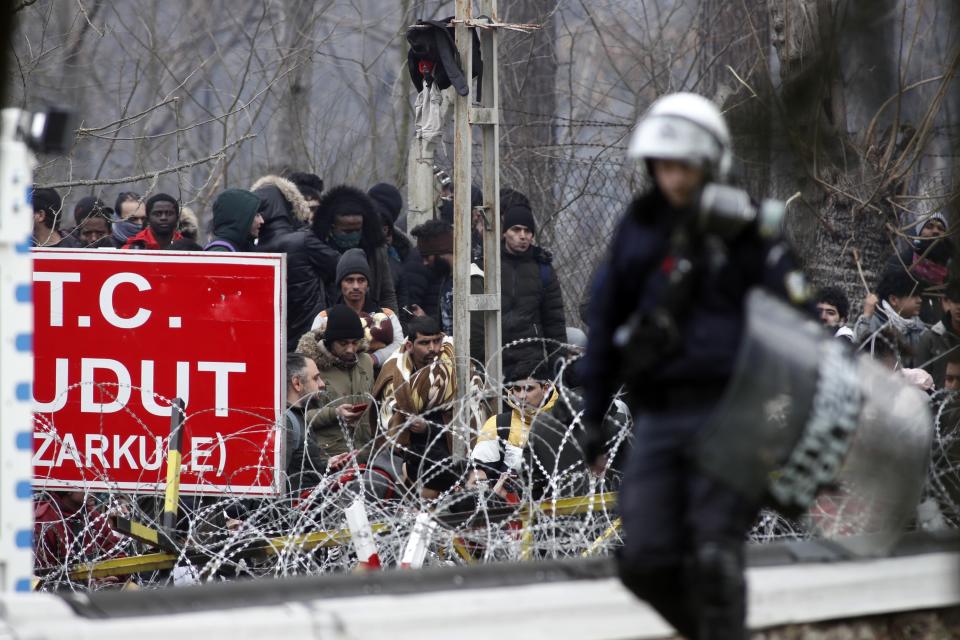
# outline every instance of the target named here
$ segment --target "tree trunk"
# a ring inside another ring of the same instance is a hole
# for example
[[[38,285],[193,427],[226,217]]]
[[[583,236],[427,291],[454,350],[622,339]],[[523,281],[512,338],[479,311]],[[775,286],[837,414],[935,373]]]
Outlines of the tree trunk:
[[[312,79],[311,56],[314,24],[314,0],[289,0],[281,5],[282,35],[285,51],[282,65],[277,73],[289,72],[281,82],[282,90],[279,101],[271,155],[277,167],[294,170],[307,170],[313,167],[307,146],[310,139]]]
[[[736,160],[733,178],[755,197],[765,196],[769,189],[772,124],[771,98],[767,56],[770,46],[769,13],[766,0],[746,0],[742,3],[728,0],[704,0],[699,17],[703,50],[701,56],[703,69],[702,92],[716,102],[724,113],[732,134]]]
[[[869,128],[868,123],[897,82],[897,68],[888,48],[897,46],[896,42],[872,34],[890,33],[896,13],[890,11],[893,0],[853,0],[840,6],[828,0],[788,0],[771,4],[772,39],[779,65],[777,100],[778,133],[772,167],[774,186],[784,197],[799,192],[787,211],[787,229],[814,285],[834,284],[845,288],[855,309],[868,288],[874,289],[883,264],[893,251],[887,229],[898,222],[894,207],[904,182],[893,178],[883,152],[902,153],[910,138],[895,129]],[[870,91],[862,91],[845,81],[844,66],[851,60],[871,60]]]

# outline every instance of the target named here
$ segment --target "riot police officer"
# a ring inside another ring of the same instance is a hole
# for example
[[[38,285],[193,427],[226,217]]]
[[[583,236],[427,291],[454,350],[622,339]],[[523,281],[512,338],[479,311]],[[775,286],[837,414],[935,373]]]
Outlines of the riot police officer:
[[[624,384],[635,415],[634,443],[624,475],[619,506],[625,537],[618,561],[622,581],[687,638],[745,638],[745,594],[743,541],[760,507],[716,479],[701,472],[692,455],[693,447],[730,379],[744,328],[744,302],[750,288],[762,287],[798,303],[807,289],[787,247],[762,233],[761,225],[748,215],[734,216],[735,220],[711,219],[700,198],[706,184],[726,181],[732,158],[730,133],[716,105],[696,94],[676,93],[658,99],[639,122],[630,143],[628,154],[645,162],[653,185],[633,200],[613,237],[611,249],[593,284],[589,315],[589,339],[582,372],[586,382],[585,451],[596,469],[603,463],[600,425],[617,389]]]

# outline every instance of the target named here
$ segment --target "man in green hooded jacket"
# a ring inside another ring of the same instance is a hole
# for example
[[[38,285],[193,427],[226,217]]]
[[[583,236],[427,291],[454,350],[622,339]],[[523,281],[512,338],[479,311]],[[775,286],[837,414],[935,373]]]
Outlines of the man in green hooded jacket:
[[[213,236],[208,244],[204,247],[204,251],[239,252],[256,250],[254,242],[258,235],[260,227],[263,223],[263,218],[260,212],[260,198],[252,192],[240,189],[233,188],[222,191],[213,202]]]

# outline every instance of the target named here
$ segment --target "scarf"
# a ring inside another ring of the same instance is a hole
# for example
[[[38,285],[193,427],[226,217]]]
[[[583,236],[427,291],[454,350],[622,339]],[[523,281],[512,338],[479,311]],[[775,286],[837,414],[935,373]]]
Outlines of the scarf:
[[[886,318],[887,323],[894,327],[901,335],[907,336],[918,332],[922,332],[926,330],[926,326],[919,317],[908,319],[904,318],[898,314],[886,300],[881,302],[881,308]]]
[[[143,227],[136,223],[125,220],[114,218],[111,225],[112,235],[118,246],[122,246],[126,244],[129,239],[143,231]]]
[[[913,261],[910,270],[914,275],[928,283],[936,285],[943,284],[947,277],[948,273],[948,269],[946,265],[941,265],[927,258],[922,258],[919,254],[913,253]]]

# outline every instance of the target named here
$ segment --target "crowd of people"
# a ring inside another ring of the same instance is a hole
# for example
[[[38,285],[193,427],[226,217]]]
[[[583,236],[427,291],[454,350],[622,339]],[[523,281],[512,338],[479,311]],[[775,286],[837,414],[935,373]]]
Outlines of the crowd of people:
[[[438,218],[408,230],[401,192],[384,182],[365,190],[344,184],[325,191],[320,177],[306,173],[264,176],[247,189],[225,189],[212,202],[212,223],[205,239],[195,213],[164,192],[145,198],[131,191],[118,194],[113,208],[92,195],[78,200],[71,216],[55,189],[34,188],[34,244],[39,247],[238,252],[278,252],[287,254],[287,408],[284,415],[285,463],[290,490],[307,494],[333,475],[368,469],[376,499],[396,498],[407,492],[429,501],[462,489],[485,488],[506,500],[523,489],[537,499],[550,491],[574,495],[585,489],[585,474],[571,474],[562,488],[550,470],[585,468],[582,451],[570,439],[583,412],[582,367],[572,366],[587,345],[584,333],[567,326],[563,296],[550,251],[537,244],[537,221],[528,199],[520,192],[505,188],[501,195],[501,294],[505,411],[464,415],[455,405],[452,207],[449,190],[438,206]],[[891,257],[855,319],[846,293],[836,286],[822,288],[814,297],[820,321],[833,335],[870,354],[931,394],[937,402],[953,402],[960,385],[960,281],[949,279],[950,231],[946,217],[935,213],[919,222],[910,247]],[[89,544],[90,531],[71,535],[70,518],[97,518],[79,495],[53,493],[37,503],[37,562],[53,565],[72,544]],[[603,424],[609,446],[630,422],[630,410],[618,399]],[[483,238],[478,227],[473,234],[471,290],[483,292]],[[483,371],[483,325],[474,313],[470,351],[475,372]],[[481,197],[473,190],[474,222],[482,225]],[[611,468],[618,469],[626,446],[613,452]],[[470,453],[459,461],[452,453],[460,446]],[[110,537],[98,524],[97,539]],[[453,424],[457,420],[470,422],[468,430]]]
[[[556,468],[558,455],[569,469],[574,445],[562,434],[576,422],[575,395],[562,402],[555,381],[559,375],[576,387],[574,367],[564,367],[586,345],[584,332],[567,327],[562,291],[550,252],[536,243],[537,227],[529,199],[511,188],[502,191],[501,275],[503,360],[507,410],[502,414],[480,410],[469,421],[474,437],[464,444],[468,460],[454,461],[455,438],[464,433],[453,427],[456,386],[454,367],[452,191],[447,187],[438,203],[439,217],[407,231],[401,192],[382,182],[365,191],[345,184],[326,190],[320,177],[306,173],[263,176],[247,189],[230,188],[218,193],[212,204],[212,221],[205,239],[195,213],[169,194],[158,193],[146,198],[131,192],[119,193],[112,208],[96,196],[81,197],[70,212],[55,189],[35,188],[33,246],[146,251],[280,252],[287,255],[287,406],[283,424],[289,489],[307,493],[332,475],[359,468],[390,478],[390,496],[409,491],[429,500],[465,488],[490,485],[500,497],[517,492],[526,450],[541,459],[525,467],[538,472],[537,491],[542,495],[547,483],[544,469]],[[483,323],[477,313],[470,329],[474,382],[481,379],[484,369]],[[482,234],[475,229],[471,289],[483,292]],[[38,516],[65,502],[59,493],[37,503]],[[37,542],[49,545],[52,528],[39,516]],[[480,198],[474,190],[475,221],[483,220]],[[89,521],[88,508],[77,508],[72,515]],[[531,437],[539,418],[543,437]],[[66,557],[45,551],[37,558]],[[70,538],[70,526],[54,530]],[[627,424],[625,409],[616,418]]]
[[[849,341],[858,348],[868,352],[890,369],[898,370],[924,390],[932,393],[938,390],[956,391],[953,380],[947,373],[954,371],[954,360],[960,361],[960,279],[949,277],[952,253],[948,221],[942,213],[934,213],[923,218],[917,225],[911,246],[890,257],[883,267],[874,291],[867,293],[862,302],[862,313],[856,318],[850,316],[851,304],[843,290],[836,286],[823,287],[816,294],[816,306],[820,321],[838,337]]]
[[[867,293],[862,302],[862,312],[855,318],[851,316],[851,304],[846,294],[837,286],[824,287],[816,293],[816,307],[820,322],[839,340],[848,341],[858,350],[868,353],[881,365],[896,372],[928,395],[931,411],[936,421],[936,443],[932,458],[931,478],[937,478],[927,489],[928,495],[917,514],[920,526],[960,526],[960,484],[953,470],[960,461],[960,445],[957,441],[960,425],[960,278],[950,275],[957,266],[957,254],[952,248],[949,222],[940,212],[922,218],[915,228],[911,245],[888,259],[881,272],[874,292]]]

